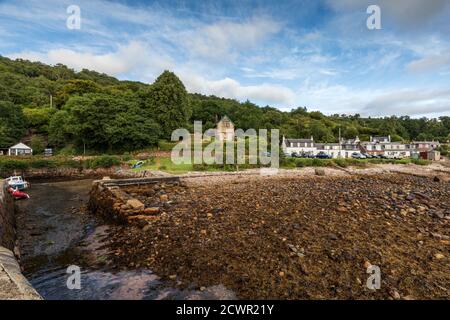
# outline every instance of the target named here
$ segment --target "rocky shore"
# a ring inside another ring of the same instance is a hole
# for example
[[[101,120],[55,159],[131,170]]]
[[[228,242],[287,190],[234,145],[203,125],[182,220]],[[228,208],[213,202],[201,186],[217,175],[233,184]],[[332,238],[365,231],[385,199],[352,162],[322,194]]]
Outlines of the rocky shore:
[[[233,175],[225,176],[187,178],[185,184],[155,189],[155,185],[147,185],[124,187],[123,191],[132,196],[146,208],[160,208],[151,214],[158,218],[111,228],[106,245],[109,249],[112,267],[119,269],[149,268],[179,288],[200,288],[222,284],[236,293],[240,299],[448,299],[450,295],[449,248],[450,242],[450,186],[447,179],[406,174],[364,174],[366,175],[292,176],[284,175],[269,177]],[[366,288],[367,267],[371,265],[379,266],[381,271],[381,287],[378,291]]]

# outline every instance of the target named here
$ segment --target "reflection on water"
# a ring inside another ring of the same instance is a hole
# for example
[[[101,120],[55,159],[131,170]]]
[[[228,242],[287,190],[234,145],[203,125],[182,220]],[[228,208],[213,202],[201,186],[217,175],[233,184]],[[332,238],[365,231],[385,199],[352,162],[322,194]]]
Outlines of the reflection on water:
[[[147,299],[185,299],[189,300],[206,299],[236,299],[234,293],[221,285],[208,287],[201,291],[197,290],[183,290],[169,286],[150,270],[144,269],[115,271],[108,258],[108,254],[105,244],[110,226],[102,224],[91,215],[84,213],[82,209],[86,202],[92,181],[87,180],[34,184],[30,190],[31,200],[21,203],[21,213],[18,220],[18,235],[23,256],[22,263],[25,269],[25,274],[31,283],[44,299],[57,300],[87,300],[126,299],[140,300]],[[67,280],[71,275],[66,272],[69,265],[78,265],[81,269],[81,290],[67,288]]]
[[[64,269],[49,270],[43,274],[29,280],[36,289],[45,299],[54,300],[123,300],[140,300],[153,299],[157,300],[168,299],[194,300],[201,299],[235,299],[234,294],[221,285],[209,287],[203,291],[193,290],[181,290],[165,286],[155,274],[148,270],[121,271],[116,273],[98,270],[83,270],[81,276],[81,290],[71,290],[67,288],[66,282],[69,276]]]

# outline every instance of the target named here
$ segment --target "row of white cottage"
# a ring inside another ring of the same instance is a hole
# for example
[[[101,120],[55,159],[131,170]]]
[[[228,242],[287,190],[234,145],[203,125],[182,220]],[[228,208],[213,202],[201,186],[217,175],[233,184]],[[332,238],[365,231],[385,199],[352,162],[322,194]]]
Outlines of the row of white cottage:
[[[309,139],[286,139],[283,135],[282,144],[282,149],[284,153],[290,155],[293,153],[307,155],[316,155],[319,153],[324,153],[335,158],[350,158],[354,152],[375,155],[383,155],[389,157],[403,158],[412,156],[412,153],[428,152],[439,147],[439,142],[435,141],[413,141],[409,144],[405,144],[401,142],[392,142],[390,134],[389,136],[380,136],[370,137],[370,141],[361,141],[357,135],[354,139],[341,140],[341,143],[315,143],[313,136]]]

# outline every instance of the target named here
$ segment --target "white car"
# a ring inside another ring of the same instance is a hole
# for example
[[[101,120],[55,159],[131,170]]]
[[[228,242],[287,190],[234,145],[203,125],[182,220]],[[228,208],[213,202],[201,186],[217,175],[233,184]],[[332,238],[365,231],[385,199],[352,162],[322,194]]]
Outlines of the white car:
[[[8,178],[7,177],[6,181],[10,187],[14,188],[18,188],[19,190],[23,190],[28,188],[29,187],[29,183],[26,181],[20,176],[12,176]]]

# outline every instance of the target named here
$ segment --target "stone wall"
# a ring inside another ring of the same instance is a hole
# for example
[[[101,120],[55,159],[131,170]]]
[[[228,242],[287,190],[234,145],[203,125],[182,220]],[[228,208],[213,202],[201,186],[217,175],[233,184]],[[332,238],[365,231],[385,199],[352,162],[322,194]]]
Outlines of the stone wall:
[[[60,167],[56,168],[34,168],[23,170],[18,170],[2,171],[1,176],[5,178],[11,176],[19,175],[24,177],[26,179],[36,179],[34,178],[42,179],[65,178],[74,178],[95,177],[99,177],[99,176],[119,174],[122,170],[116,167],[108,168],[87,169],[77,168],[69,168]]]
[[[155,220],[159,219],[160,214],[164,211],[164,205],[167,205],[168,199],[167,192],[173,188],[181,187],[180,177],[160,177],[158,178],[110,179],[94,181],[90,194],[89,207],[90,211],[104,218],[120,223],[138,223]],[[138,195],[131,190],[137,188],[144,188],[147,194],[151,194],[154,199],[150,204],[138,199]]]
[[[38,300],[42,298],[40,296],[21,273],[21,269],[13,252],[14,249],[15,239],[14,201],[11,195],[6,191],[6,183],[4,180],[0,180],[0,300],[8,299],[19,300],[17,299],[34,300]]]
[[[14,227],[14,200],[6,190],[6,183],[4,180],[0,180],[0,245],[9,249],[12,250],[14,249],[15,232]]]

